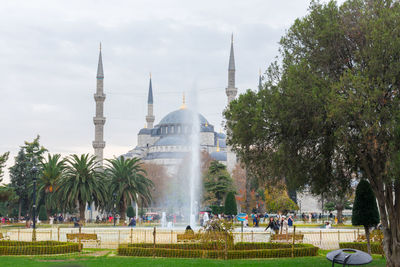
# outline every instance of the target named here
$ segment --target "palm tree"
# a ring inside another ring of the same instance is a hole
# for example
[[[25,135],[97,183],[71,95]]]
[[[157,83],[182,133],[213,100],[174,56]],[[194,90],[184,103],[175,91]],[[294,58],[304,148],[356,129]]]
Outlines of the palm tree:
[[[121,217],[121,221],[125,221],[128,202],[134,201],[137,202],[139,197],[143,201],[149,203],[151,200],[151,195],[150,190],[154,185],[152,181],[145,177],[146,173],[142,167],[138,158],[126,159],[123,156],[118,158],[107,160],[109,163],[106,170],[106,174],[110,181],[110,193],[116,196],[116,202],[118,206]]]
[[[65,174],[61,181],[59,189],[61,201],[64,203],[64,208],[72,208],[78,206],[79,209],[80,219],[83,223],[85,220],[85,210],[86,204],[94,203],[96,207],[98,207],[105,204],[106,200],[106,181],[102,169],[98,167],[98,163],[95,156],[91,156],[88,154],[83,154],[79,156],[75,154],[67,158],[67,165]]]
[[[41,172],[39,176],[38,183],[38,188],[37,203],[45,205],[47,216],[49,218],[51,210],[57,207],[56,201],[57,197],[55,193],[57,187],[63,176],[65,168],[65,160],[61,159],[61,154],[56,154],[52,157],[49,153],[47,161],[41,162]]]

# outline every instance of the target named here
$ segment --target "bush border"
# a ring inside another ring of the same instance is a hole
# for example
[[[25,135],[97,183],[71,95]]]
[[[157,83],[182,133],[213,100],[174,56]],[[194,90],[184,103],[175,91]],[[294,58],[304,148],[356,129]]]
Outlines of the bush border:
[[[83,246],[82,244],[66,242],[50,241],[39,241],[35,242],[17,241],[11,241],[5,240],[7,241],[0,241],[0,255],[38,255],[59,254],[63,254],[79,252],[81,251]]]

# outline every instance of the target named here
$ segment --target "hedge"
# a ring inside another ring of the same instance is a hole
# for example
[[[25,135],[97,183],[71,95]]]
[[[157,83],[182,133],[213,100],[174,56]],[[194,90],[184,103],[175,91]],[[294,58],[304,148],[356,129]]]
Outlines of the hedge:
[[[185,258],[216,258],[223,259],[225,256],[225,252],[223,248],[218,249],[220,250],[196,249],[172,249],[176,245],[181,245],[179,244],[163,244],[164,248],[157,247],[155,248],[146,246],[151,244],[139,244],[131,244],[129,245],[120,245],[118,248],[118,255],[123,256],[131,256],[148,257],[153,256],[162,257]],[[247,247],[258,247],[253,243],[242,243],[237,245],[238,250],[235,250],[236,246],[227,251],[227,258],[230,259],[259,258],[267,258],[292,257],[292,248],[287,244],[279,244],[261,243],[261,247],[265,247],[265,249],[243,249]],[[293,251],[295,257],[310,256],[316,256],[318,253],[318,247],[308,244],[296,244]],[[271,247],[269,250],[267,247]]]
[[[222,249],[226,246],[224,242],[207,242],[205,243],[182,243],[162,244],[156,244],[156,248],[173,249],[194,250],[207,250]],[[132,247],[147,248],[153,248],[154,245],[150,243],[133,243],[135,244],[130,244],[126,245],[130,248]]]
[[[56,254],[61,254],[77,252],[81,251],[82,247],[82,244],[64,242],[50,241],[29,242],[17,241],[0,241],[0,255],[33,255]]]
[[[339,246],[341,249],[348,248],[360,250],[366,252],[368,252],[367,247],[367,243],[365,242],[342,242],[344,243],[339,243]],[[380,242],[372,242],[370,243],[371,247],[371,253],[374,254],[383,254],[383,248]]]
[[[158,248],[173,249],[196,250],[204,250],[225,249],[225,242],[207,242],[205,243],[183,243],[161,244],[156,244],[155,247]],[[243,250],[266,249],[272,249],[291,248],[293,244],[284,243],[280,243],[262,242],[258,243],[250,242],[239,242],[232,246],[228,241],[228,248],[235,250]],[[153,248],[154,245],[151,243],[133,243],[131,244],[127,244],[127,247],[132,248],[130,247],[149,248]],[[301,244],[295,244],[295,248],[302,247],[304,246]]]

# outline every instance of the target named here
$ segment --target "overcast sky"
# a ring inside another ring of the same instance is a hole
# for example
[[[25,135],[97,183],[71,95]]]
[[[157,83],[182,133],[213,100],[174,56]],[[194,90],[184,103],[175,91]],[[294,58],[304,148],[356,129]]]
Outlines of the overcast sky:
[[[14,164],[14,158],[25,139],[32,141],[38,133],[41,137],[41,142],[50,152],[65,155],[76,153],[93,153],[92,142],[94,138],[93,117],[96,109],[93,95],[95,91],[99,42],[102,42],[105,91],[105,157],[114,157],[124,153],[136,146],[138,130],[144,128],[149,77],[151,71],[153,80],[155,124],[169,112],[178,109],[182,101],[182,93],[190,90],[195,82],[198,92],[198,103],[200,111],[218,131],[222,128],[222,112],[227,103],[225,92],[231,33],[234,32],[234,41],[236,68],[236,84],[240,93],[257,86],[259,69],[265,70],[278,54],[278,41],[296,18],[306,16],[309,0],[288,0],[284,1],[268,0],[204,0],[98,1],[69,0],[65,1],[40,0],[12,1],[0,0],[0,127],[0,153],[11,152],[7,168]],[[5,181],[10,180],[6,171]]]

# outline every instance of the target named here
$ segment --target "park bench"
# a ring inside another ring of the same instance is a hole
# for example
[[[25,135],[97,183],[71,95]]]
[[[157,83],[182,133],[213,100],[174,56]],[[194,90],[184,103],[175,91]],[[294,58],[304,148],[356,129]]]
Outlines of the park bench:
[[[370,232],[370,241],[373,242],[382,242],[383,240],[383,234],[381,230],[374,230]],[[366,242],[366,235],[364,234],[359,234],[357,240],[356,238],[355,242]]]
[[[10,239],[9,236],[4,235],[6,234],[0,233],[0,240],[9,240]]]
[[[73,242],[90,243],[96,243],[96,247],[99,247],[101,242],[100,238],[96,235],[98,234],[80,233],[67,233],[66,235],[68,243],[69,242]]]
[[[287,233],[289,234],[275,234],[271,235],[271,237],[270,241],[273,242],[288,243],[293,242],[293,234],[291,233]],[[304,238],[304,234],[295,234],[295,243],[302,243]]]

